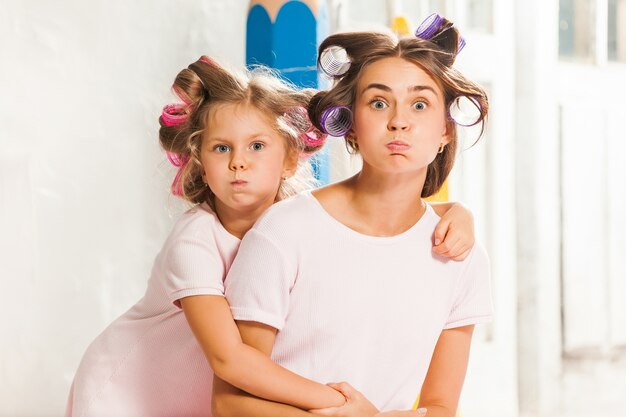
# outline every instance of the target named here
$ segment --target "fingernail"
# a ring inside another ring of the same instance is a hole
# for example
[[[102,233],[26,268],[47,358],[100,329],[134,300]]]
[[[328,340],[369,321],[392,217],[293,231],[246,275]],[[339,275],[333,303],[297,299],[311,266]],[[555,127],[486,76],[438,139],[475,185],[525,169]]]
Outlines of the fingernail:
[[[441,242],[441,240],[436,238],[434,242],[435,246],[440,244]]]
[[[425,408],[418,408],[416,411],[421,414],[424,415],[427,413],[427,409]]]

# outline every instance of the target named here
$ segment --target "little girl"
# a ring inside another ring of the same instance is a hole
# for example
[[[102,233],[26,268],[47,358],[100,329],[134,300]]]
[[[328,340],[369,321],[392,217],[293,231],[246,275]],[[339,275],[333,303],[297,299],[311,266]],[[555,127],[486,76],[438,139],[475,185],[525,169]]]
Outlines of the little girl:
[[[257,396],[307,409],[343,405],[345,397],[332,388],[301,377],[277,365],[259,351],[243,344],[224,297],[223,280],[235,256],[241,239],[263,212],[275,202],[304,189],[312,182],[306,162],[298,156],[311,154],[322,147],[326,135],[309,125],[306,107],[313,94],[311,90],[298,91],[265,72],[238,74],[227,70],[208,58],[203,57],[178,73],[173,88],[183,102],[166,106],[160,119],[160,141],[169,159],[179,169],[171,188],[173,193],[194,204],[177,222],[156,259],[145,296],[97,337],[85,353],[74,379],[66,416],[116,416],[210,416],[213,372],[226,381]],[[463,256],[472,229],[462,208],[456,215],[463,231],[457,233],[451,227],[445,240],[459,241],[449,253],[450,257]],[[268,401],[257,408],[258,413],[271,414],[277,405]]]
[[[453,23],[435,15],[421,26],[416,37],[397,39],[385,34],[367,32],[334,34],[321,43],[319,65],[337,81],[332,90],[318,93],[309,103],[309,114],[317,129],[345,136],[348,146],[362,155],[363,169],[351,178],[312,192],[306,192],[272,206],[245,236],[225,282],[226,294],[243,340],[271,357],[278,363],[303,376],[322,382],[346,379],[376,406],[363,416],[376,414],[377,410],[410,409],[420,391],[419,407],[427,407],[429,417],[454,417],[465,374],[474,324],[492,319],[487,253],[477,244],[463,262],[451,262],[432,253],[431,239],[439,218],[418,196],[429,197],[441,187],[453,165],[457,144],[456,124],[478,124],[487,116],[488,102],[483,90],[451,66],[464,43]],[[244,415],[249,397],[217,380],[213,393],[219,417]],[[344,408],[323,410],[326,415],[344,415],[351,407],[352,389],[337,386],[349,399]]]

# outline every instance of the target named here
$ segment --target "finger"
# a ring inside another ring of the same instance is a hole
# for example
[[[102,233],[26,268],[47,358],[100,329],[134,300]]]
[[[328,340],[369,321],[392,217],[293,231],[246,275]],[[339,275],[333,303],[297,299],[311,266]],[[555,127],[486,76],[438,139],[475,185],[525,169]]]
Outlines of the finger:
[[[312,409],[308,411],[310,412],[318,415],[327,416],[331,416],[338,415],[338,413],[339,407],[329,407],[331,408],[317,409]]]
[[[352,399],[358,392],[351,385],[346,382],[340,382],[338,383],[332,383],[326,384],[329,386],[334,389],[338,391],[348,400]]]
[[[460,241],[457,237],[448,233],[445,240],[437,246],[433,247],[433,250],[437,253],[443,256],[449,256],[449,251]]]
[[[453,260],[458,261],[462,261],[468,257],[471,251],[471,247],[469,248],[468,248],[463,252],[459,255],[452,258]]]
[[[463,253],[465,248],[465,247],[464,243],[460,240],[456,240],[453,244],[450,245],[449,249],[445,255],[446,256],[450,258],[453,258]]]
[[[441,219],[437,225],[436,225],[434,233],[434,245],[437,246],[442,242],[444,241],[448,232],[450,221],[446,219]]]

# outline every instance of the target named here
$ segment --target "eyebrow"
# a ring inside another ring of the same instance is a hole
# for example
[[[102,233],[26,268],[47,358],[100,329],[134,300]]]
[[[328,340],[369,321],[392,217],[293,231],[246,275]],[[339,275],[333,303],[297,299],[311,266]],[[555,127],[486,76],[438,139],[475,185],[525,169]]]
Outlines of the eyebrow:
[[[392,92],[392,89],[388,86],[378,83],[371,83],[362,90],[361,94],[365,93],[369,89],[379,89],[388,92]],[[417,91],[417,92],[425,90],[431,91],[436,97],[437,95],[436,91],[432,87],[425,85],[416,85],[408,88],[409,91]]]

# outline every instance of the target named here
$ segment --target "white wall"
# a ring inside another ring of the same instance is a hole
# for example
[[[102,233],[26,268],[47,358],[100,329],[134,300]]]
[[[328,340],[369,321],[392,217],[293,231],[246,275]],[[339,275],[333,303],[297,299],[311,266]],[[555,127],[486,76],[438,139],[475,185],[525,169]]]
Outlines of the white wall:
[[[153,259],[181,206],[166,194],[172,172],[158,147],[158,118],[162,106],[173,98],[169,89],[177,72],[205,53],[240,66],[244,61],[244,41],[247,0],[190,2],[158,1],[7,0],[0,3],[0,223],[0,280],[4,293],[0,307],[0,416],[62,416],[71,379],[82,354],[90,341],[112,320],[142,296]]]

